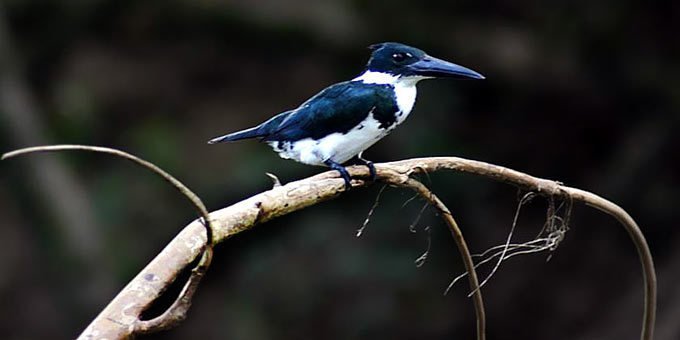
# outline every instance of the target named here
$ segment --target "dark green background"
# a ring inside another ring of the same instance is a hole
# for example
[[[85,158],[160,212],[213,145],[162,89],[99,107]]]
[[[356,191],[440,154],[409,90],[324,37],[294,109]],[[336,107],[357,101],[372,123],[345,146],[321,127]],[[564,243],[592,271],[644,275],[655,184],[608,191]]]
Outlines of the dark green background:
[[[680,126],[680,7],[676,2],[646,1],[413,1],[125,1],[42,1],[4,0],[0,6],[0,152],[43,143],[79,143],[118,147],[158,164],[193,188],[211,209],[221,208],[271,187],[266,171],[289,182],[324,170],[280,159],[266,146],[252,141],[214,146],[204,144],[210,137],[250,126],[298,104],[327,85],[357,76],[367,59],[371,42],[398,41],[417,46],[434,55],[472,68],[488,76],[486,81],[428,81],[420,84],[418,101],[408,122],[364,154],[375,162],[444,154],[487,161],[596,192],[623,206],[639,223],[649,239],[659,273],[658,339],[679,339],[680,297],[676,289],[680,276],[677,131]],[[423,203],[417,201],[400,208],[412,193],[388,188],[368,228],[360,238],[354,237],[381,186],[375,185],[262,225],[219,246],[213,267],[200,288],[187,320],[177,329],[150,337],[158,339],[471,339],[475,322],[465,283],[457,284],[446,298],[442,291],[463,268],[447,230],[430,209],[425,212],[414,235],[408,228]],[[73,153],[57,155],[39,155],[0,163],[0,336],[10,339],[75,337],[124,284],[144,266],[195,215],[189,204],[164,182],[129,163],[99,155]],[[611,218],[583,206],[574,207],[571,232],[547,264],[545,254],[515,258],[504,264],[485,289],[489,339],[637,339],[642,311],[642,279],[636,253],[624,230]],[[444,172],[424,179],[449,205],[475,253],[505,241],[519,197],[513,187],[466,175]],[[515,240],[527,240],[540,230],[547,204],[538,198],[522,212]],[[413,262],[427,246],[426,226],[431,226],[432,244],[427,264],[417,269]]]

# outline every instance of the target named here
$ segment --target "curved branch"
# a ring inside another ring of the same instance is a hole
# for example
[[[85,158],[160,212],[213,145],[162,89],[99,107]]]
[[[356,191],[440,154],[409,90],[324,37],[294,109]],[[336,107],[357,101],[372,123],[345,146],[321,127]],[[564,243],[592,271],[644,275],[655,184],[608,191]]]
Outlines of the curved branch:
[[[3,154],[0,160],[4,160],[15,157],[31,153],[42,152],[51,152],[71,150],[76,150],[92,152],[109,154],[129,160],[136,164],[148,169],[160,176],[172,185],[182,194],[189,199],[198,211],[201,216],[206,222],[206,231],[208,240],[213,240],[208,210],[198,196],[188,188],[181,182],[154,164],[130,154],[116,149],[104,147],[81,145],[56,145],[29,147],[16,150]],[[209,246],[214,242],[208,242]]]
[[[565,196],[574,201],[579,201],[615,217],[627,231],[636,246],[643,270],[645,296],[641,340],[652,340],[655,320],[656,304],[656,276],[650,251],[641,231],[632,218],[621,208],[609,201],[596,195],[579,189],[568,187],[554,181],[538,178],[507,168],[487,163],[454,157],[433,157],[412,159],[375,165],[378,177],[382,179],[396,173],[407,177],[413,174],[423,172],[429,173],[440,170],[453,170],[477,175],[501,181],[528,190],[532,190],[548,196]],[[122,290],[81,335],[80,340],[103,336],[114,339],[124,338],[131,335],[130,325],[134,324],[142,310],[159,296],[161,291],[176,277],[178,273],[198,256],[201,245],[205,241],[201,234],[202,225],[195,220],[182,230],[178,236]],[[344,183],[333,170],[318,175],[277,187],[211,213],[216,243],[269,220],[336,197],[344,190]],[[347,168],[352,176],[369,176],[365,166]],[[353,186],[364,186],[366,182],[353,180]]]
[[[564,186],[557,182],[538,178],[507,168],[482,162],[453,157],[433,157],[412,159],[375,165],[379,179],[396,172],[405,178],[413,174],[423,172],[429,173],[440,170],[453,170],[495,179],[528,190],[532,190],[548,196],[566,196],[571,200],[585,203],[615,217],[630,234],[639,254],[643,271],[645,299],[641,339],[652,340],[656,306],[656,276],[649,248],[639,228],[626,212],[611,202],[591,193],[578,189]],[[244,200],[231,206],[211,213],[215,235],[215,242],[220,242],[258,224],[338,196],[344,189],[344,183],[333,170],[318,175],[277,187]],[[112,338],[121,338],[130,334],[126,328],[136,316],[124,303],[147,304],[154,300],[158,295],[150,294],[137,298],[134,294],[147,285],[143,277],[155,273],[164,273],[148,291],[154,292],[164,287],[187,265],[199,254],[200,242],[204,242],[198,233],[201,228],[200,223],[192,222],[145,268],[130,283],[83,332],[80,339],[86,339],[97,332],[104,332]],[[369,176],[365,166],[347,168],[352,176]],[[364,186],[366,182],[354,180],[353,186]]]
[[[612,216],[620,222],[629,234],[637,250],[642,265],[645,297],[641,339],[652,340],[656,308],[656,276],[650,251],[641,231],[635,222],[623,209],[611,202],[592,193],[563,185],[554,181],[538,178],[507,168],[487,163],[454,157],[433,157],[412,159],[375,165],[378,177],[384,179],[396,173],[404,180],[414,173],[429,173],[440,170],[453,170],[478,175],[507,183],[526,190],[531,190],[547,196],[559,196],[591,206]],[[194,221],[184,228],[157,257],[153,260],[126,286],[80,335],[80,339],[103,338],[120,339],[130,337],[142,311],[155,300],[177,275],[199,255],[206,241],[200,221]],[[228,207],[210,213],[215,243],[219,242],[261,223],[335,197],[344,191],[344,183],[333,170],[318,175],[284,185],[256,195]],[[347,168],[352,176],[369,176],[365,166]],[[354,179],[353,186],[363,186],[367,183]]]
[[[212,261],[213,253],[213,246],[208,246],[203,253],[202,257],[198,264],[192,270],[190,276],[182,290],[173,304],[157,317],[150,320],[144,320],[138,319],[132,326],[131,335],[138,334],[148,334],[172,328],[176,326],[185,319],[188,311],[191,305],[193,296],[201,280],[205,274]]]
[[[612,202],[590,192],[576,188],[565,186],[558,182],[539,178],[511,169],[483,162],[454,157],[434,157],[430,158],[419,158],[387,163],[383,164],[400,172],[414,173],[421,172],[431,172],[439,170],[453,170],[483,176],[513,185],[526,190],[535,190],[544,195],[553,196],[562,196],[576,202],[580,202],[599,210],[613,217],[625,228],[635,246],[642,266],[644,290],[644,308],[642,322],[641,339],[651,340],[653,336],[656,317],[657,293],[657,279],[652,256],[644,235],[638,225],[626,211]]]
[[[379,179],[387,183],[411,189],[415,191],[439,211],[442,218],[449,228],[463,260],[467,273],[469,273],[469,283],[472,294],[476,317],[477,325],[477,339],[482,340],[486,338],[486,319],[482,295],[474,263],[468,247],[460,229],[447,206],[421,182],[405,175],[394,172],[385,171],[385,174],[380,174]]]
[[[194,294],[201,280],[205,274],[212,260],[214,241],[210,217],[207,209],[199,197],[178,180],[152,163],[125,152],[111,148],[81,145],[52,145],[32,147],[16,150],[2,155],[1,160],[36,152],[51,152],[71,150],[77,150],[109,154],[129,160],[138,165],[150,170],[168,182],[190,201],[198,211],[203,223],[207,242],[202,245],[203,256],[192,272],[184,287],[176,299],[166,311],[156,318],[149,320],[142,320],[138,318],[131,328],[138,333],[149,333],[173,327],[183,321],[190,306]]]

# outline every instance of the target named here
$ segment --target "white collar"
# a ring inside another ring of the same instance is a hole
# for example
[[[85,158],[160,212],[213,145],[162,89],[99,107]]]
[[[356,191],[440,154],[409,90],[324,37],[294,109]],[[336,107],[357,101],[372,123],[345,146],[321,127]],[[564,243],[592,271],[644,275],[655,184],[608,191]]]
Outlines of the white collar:
[[[414,86],[418,81],[429,78],[427,77],[418,76],[406,77],[402,77],[394,75],[388,73],[378,72],[368,70],[363,73],[357,77],[352,80],[355,81],[360,81],[367,84],[383,84],[407,86]]]

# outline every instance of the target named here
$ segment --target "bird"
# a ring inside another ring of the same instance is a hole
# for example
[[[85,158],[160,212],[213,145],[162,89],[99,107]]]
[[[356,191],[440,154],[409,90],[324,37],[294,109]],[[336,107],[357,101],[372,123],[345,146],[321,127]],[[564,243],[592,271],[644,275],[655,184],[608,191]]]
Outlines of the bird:
[[[396,42],[384,42],[369,46],[371,55],[362,73],[353,79],[328,86],[296,108],[283,112],[256,126],[214,138],[207,142],[211,144],[256,138],[269,144],[280,157],[311,165],[328,167],[339,172],[344,181],[346,191],[351,189],[351,178],[343,164],[355,157],[368,168],[371,180],[376,180],[376,170],[374,164],[362,156],[364,151],[389,134],[409,116],[415,104],[417,92],[416,85],[421,80],[436,78],[455,78],[486,79],[483,75],[466,67],[433,57],[420,49]]]

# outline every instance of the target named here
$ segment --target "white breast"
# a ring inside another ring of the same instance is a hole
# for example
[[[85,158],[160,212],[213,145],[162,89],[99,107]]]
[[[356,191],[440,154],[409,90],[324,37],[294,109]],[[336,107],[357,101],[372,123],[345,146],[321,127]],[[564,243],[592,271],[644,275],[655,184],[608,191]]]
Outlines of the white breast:
[[[402,82],[394,85],[397,104],[399,108],[400,112],[397,113],[397,124],[401,124],[411,112],[413,108],[417,95],[417,91],[415,83],[411,84],[405,84]]]
[[[420,80],[427,79],[427,77],[418,76],[406,77],[397,76],[387,73],[367,71],[352,80],[354,81],[361,81],[368,84],[388,84],[394,86],[397,104],[401,114],[398,114],[397,120],[397,124],[399,124],[405,120],[412,110],[416,99],[417,93],[416,85]]]
[[[347,161],[368,148],[388,134],[392,130],[388,130],[379,128],[380,123],[371,115],[359,125],[346,133],[334,133],[317,140],[313,140],[308,138],[293,142],[282,142],[284,143],[272,142],[269,143],[282,158],[295,160],[306,164],[315,165],[325,165],[324,162],[329,159],[341,164]]]

